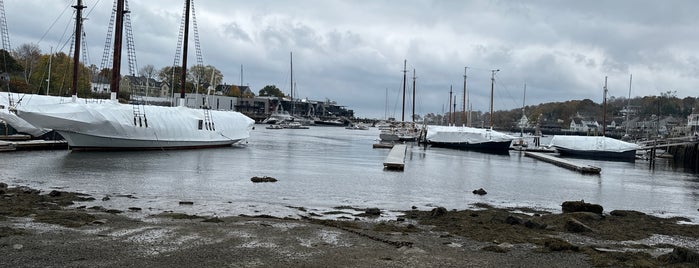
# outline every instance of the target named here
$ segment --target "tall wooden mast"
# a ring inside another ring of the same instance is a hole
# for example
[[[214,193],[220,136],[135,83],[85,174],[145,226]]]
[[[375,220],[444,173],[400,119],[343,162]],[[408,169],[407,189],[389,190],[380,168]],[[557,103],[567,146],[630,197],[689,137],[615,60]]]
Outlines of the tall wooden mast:
[[[76,9],[75,34],[75,47],[73,61],[73,75],[72,79],[73,97],[73,101],[75,102],[77,98],[78,77],[79,67],[80,46],[81,42],[82,28],[82,9],[87,7],[82,5],[82,0],[78,0],[77,5],[71,7]]]
[[[123,23],[124,11],[124,0],[118,0],[117,3],[116,16],[116,20],[114,36],[114,40],[112,72],[111,76],[110,87],[111,94],[110,97],[111,100],[116,100],[119,91],[120,81],[121,52],[122,50]]]
[[[189,24],[190,0],[186,0],[185,11],[184,33],[183,40],[183,53],[182,66],[180,83],[181,87],[180,98],[180,106],[184,106],[185,93],[186,81],[186,74],[187,58],[188,46]]]

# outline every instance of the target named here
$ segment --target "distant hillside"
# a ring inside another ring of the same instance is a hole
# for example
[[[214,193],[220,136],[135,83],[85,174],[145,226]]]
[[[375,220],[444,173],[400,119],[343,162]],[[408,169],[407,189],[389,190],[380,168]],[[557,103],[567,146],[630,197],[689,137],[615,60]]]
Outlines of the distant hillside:
[[[572,118],[578,114],[586,118],[592,119],[601,122],[604,116],[603,108],[603,104],[594,102],[588,99],[582,100],[574,100],[563,102],[544,103],[525,107],[525,115],[529,118],[530,122],[535,122],[558,123],[565,128],[569,125]],[[669,116],[669,115],[681,118],[685,118],[692,113],[694,108],[699,108],[699,104],[696,97],[687,97],[683,99],[677,98],[673,92],[667,92],[657,96],[638,97],[630,99],[630,117],[650,118],[652,115]],[[522,109],[513,109],[508,111],[495,111],[493,119],[494,125],[501,128],[508,128],[514,126],[516,121],[520,120],[522,113]],[[625,107],[629,104],[629,100],[625,98],[612,98],[607,100],[606,116],[608,121],[614,118],[621,118],[625,117],[626,111]],[[488,114],[484,113],[484,118],[488,119]]]

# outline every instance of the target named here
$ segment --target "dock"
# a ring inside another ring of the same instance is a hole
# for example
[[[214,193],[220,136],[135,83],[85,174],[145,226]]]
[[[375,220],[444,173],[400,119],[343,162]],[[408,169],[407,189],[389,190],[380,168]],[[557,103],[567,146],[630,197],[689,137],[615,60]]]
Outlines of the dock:
[[[382,149],[389,149],[393,148],[394,144],[392,143],[376,143],[372,145],[372,148],[377,149],[377,148]]]
[[[525,152],[525,156],[527,156],[565,168],[583,173],[584,174],[598,174],[601,172],[601,168],[593,166],[582,164],[577,163],[548,154],[536,152]]]
[[[25,141],[0,141],[0,151],[9,151],[32,150],[54,150],[67,149],[69,144],[64,140],[27,140]]]
[[[405,156],[407,149],[407,144],[397,144],[393,146],[393,147],[386,158],[384,162],[384,169],[399,170],[401,171],[404,170],[405,160]]]

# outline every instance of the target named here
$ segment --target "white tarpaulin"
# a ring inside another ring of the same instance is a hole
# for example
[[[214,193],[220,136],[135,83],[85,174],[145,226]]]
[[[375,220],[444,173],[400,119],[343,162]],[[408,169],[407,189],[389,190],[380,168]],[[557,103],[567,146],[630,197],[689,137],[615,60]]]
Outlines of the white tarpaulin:
[[[550,145],[555,147],[559,147],[571,150],[584,151],[593,151],[616,152],[622,152],[636,150],[640,148],[637,144],[625,142],[623,141],[607,137],[599,136],[573,136],[557,135],[552,138]]]
[[[72,147],[123,148],[193,147],[230,144],[249,137],[254,121],[246,116],[238,112],[209,110],[210,114],[208,120],[204,109],[195,109],[184,107],[165,107],[161,106],[121,104],[113,101],[109,101],[101,103],[74,103],[50,104],[18,108],[18,116],[36,126],[57,130],[67,141]]]
[[[510,141],[514,139],[512,136],[489,129],[476,128],[459,126],[428,126],[427,129],[426,139],[431,142],[448,143],[465,143],[474,144],[488,142],[497,142]]]

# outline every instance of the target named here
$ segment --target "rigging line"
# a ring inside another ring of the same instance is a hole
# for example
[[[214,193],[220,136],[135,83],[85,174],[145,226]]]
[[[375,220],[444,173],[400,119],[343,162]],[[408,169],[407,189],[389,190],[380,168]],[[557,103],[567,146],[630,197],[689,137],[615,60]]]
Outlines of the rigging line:
[[[69,3],[59,15],[53,22],[48,29],[44,33],[39,40],[38,43],[41,43],[46,36],[57,23],[60,18],[61,18],[67,9],[71,8],[72,3]]]

